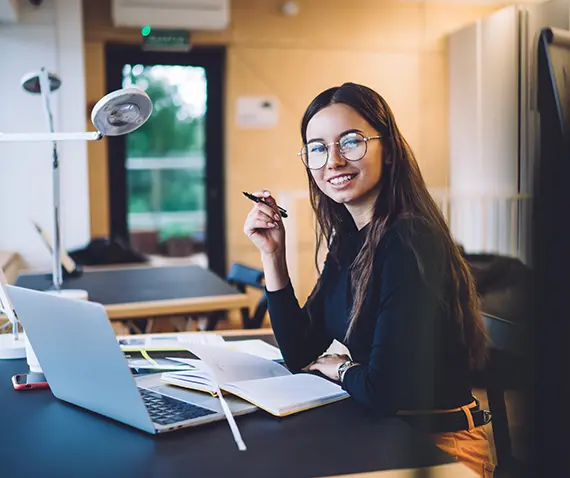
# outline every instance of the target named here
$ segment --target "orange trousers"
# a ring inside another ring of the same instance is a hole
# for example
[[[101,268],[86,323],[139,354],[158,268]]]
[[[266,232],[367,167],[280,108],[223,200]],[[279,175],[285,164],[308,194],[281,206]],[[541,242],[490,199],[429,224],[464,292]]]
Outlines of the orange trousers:
[[[463,430],[455,432],[450,432],[430,434],[429,437],[438,447],[457,459],[458,461],[477,473],[483,478],[493,478],[495,466],[492,463],[491,452],[487,434],[483,426],[475,427],[469,409],[475,406],[476,402],[459,408],[447,410],[435,410],[426,413],[446,413],[459,411],[461,410],[466,416],[468,424],[468,430]],[[398,414],[411,414],[418,412],[402,411]]]
[[[460,462],[477,473],[483,478],[492,478],[494,474],[494,466],[491,461],[491,455],[489,442],[486,432],[483,427],[478,427],[471,430],[433,434],[430,437],[438,447],[456,458]]]

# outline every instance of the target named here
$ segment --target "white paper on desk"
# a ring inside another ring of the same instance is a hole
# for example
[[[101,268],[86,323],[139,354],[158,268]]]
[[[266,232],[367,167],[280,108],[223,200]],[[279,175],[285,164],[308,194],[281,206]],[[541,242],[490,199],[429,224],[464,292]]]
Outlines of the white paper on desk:
[[[157,358],[150,361],[145,358],[138,358],[134,359],[130,358],[127,361],[129,368],[137,369],[174,371],[179,370],[181,371],[186,370],[192,370],[194,367],[188,364],[183,364],[179,362],[169,359]]]
[[[190,332],[186,332],[177,334],[177,340],[182,343],[203,344],[221,344],[225,343],[224,337],[213,333]]]
[[[198,333],[186,332],[188,333],[169,334],[165,333],[161,334],[150,334],[132,335],[118,336],[117,339],[122,348],[148,348],[179,349],[181,344],[188,344],[192,343],[205,344],[221,344],[225,343],[224,339],[220,335],[207,333]]]
[[[247,339],[249,340],[226,341],[224,346],[228,349],[246,353],[270,360],[283,360],[283,358],[280,349],[260,339]]]
[[[225,346],[194,344],[190,344],[187,349],[206,363],[218,384],[223,384],[231,382],[243,381],[280,376],[291,375],[291,373],[283,366],[273,361],[253,355],[232,350],[228,350]],[[176,360],[186,364],[188,359],[176,358]]]

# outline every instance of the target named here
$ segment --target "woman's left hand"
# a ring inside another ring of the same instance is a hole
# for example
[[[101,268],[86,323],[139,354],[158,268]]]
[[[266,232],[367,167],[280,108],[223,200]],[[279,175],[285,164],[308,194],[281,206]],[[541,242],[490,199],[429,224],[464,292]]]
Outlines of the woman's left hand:
[[[304,370],[309,371],[318,371],[330,378],[330,379],[338,381],[338,375],[337,370],[340,364],[345,362],[351,358],[345,354],[331,354],[329,355],[324,355],[320,357],[314,361],[304,368]]]

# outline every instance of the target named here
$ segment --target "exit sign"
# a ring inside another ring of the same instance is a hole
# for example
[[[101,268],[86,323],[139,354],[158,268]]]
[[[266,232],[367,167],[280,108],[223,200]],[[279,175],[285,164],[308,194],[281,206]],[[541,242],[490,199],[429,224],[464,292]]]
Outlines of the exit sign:
[[[190,48],[190,33],[185,30],[176,30],[156,29],[146,26],[141,31],[143,38],[143,49],[148,50],[175,51],[188,51]]]

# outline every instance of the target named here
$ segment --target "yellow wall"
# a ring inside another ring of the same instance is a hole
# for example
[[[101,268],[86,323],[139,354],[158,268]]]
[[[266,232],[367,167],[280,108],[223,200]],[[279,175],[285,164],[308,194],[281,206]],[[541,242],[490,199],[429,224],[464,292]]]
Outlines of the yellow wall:
[[[251,204],[241,197],[241,191],[266,187],[274,192],[306,189],[306,176],[296,155],[300,147],[299,124],[303,111],[313,97],[322,90],[345,81],[364,83],[380,92],[391,106],[402,130],[416,154],[429,187],[446,187],[448,180],[448,92],[445,35],[496,10],[499,6],[489,5],[471,6],[379,0],[299,0],[301,11],[297,17],[286,17],[279,14],[279,0],[231,0],[231,25],[226,31],[195,34],[194,44],[223,44],[228,45],[226,119],[226,174],[228,258],[255,265],[259,263],[258,253],[242,233],[243,221]],[[105,93],[103,42],[140,42],[140,29],[112,28],[110,17],[110,0],[84,1],[87,96],[90,106]],[[273,130],[239,130],[234,121],[236,97],[245,94],[275,94],[281,102],[280,126]],[[89,143],[91,214],[91,231],[93,236],[107,234],[109,229],[106,153],[105,144]],[[303,298],[312,285],[312,232],[304,219],[299,234],[301,264],[298,298]]]

